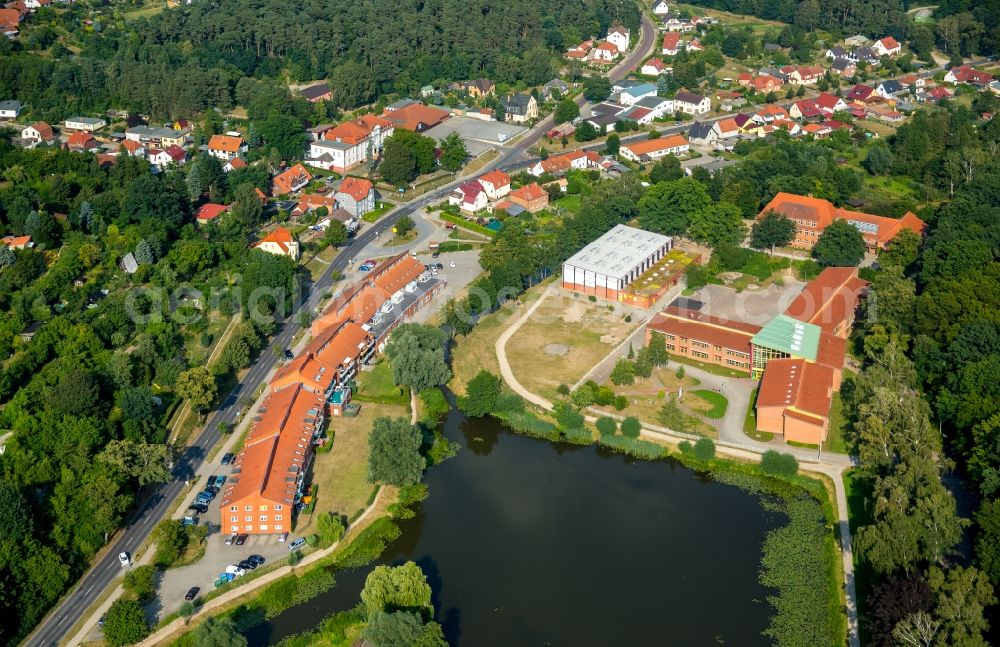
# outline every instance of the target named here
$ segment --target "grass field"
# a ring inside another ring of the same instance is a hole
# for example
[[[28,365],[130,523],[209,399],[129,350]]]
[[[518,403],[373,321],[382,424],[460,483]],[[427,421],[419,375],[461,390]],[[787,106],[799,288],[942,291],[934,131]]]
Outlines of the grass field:
[[[148,18],[160,13],[166,9],[166,4],[161,2],[162,3],[149,4],[137,9],[127,11],[122,14],[125,21],[130,21],[142,18]]]
[[[330,451],[317,453],[312,470],[312,482],[319,486],[313,515],[301,515],[294,530],[298,536],[306,536],[315,531],[317,513],[332,512],[349,517],[367,506],[375,487],[367,481],[368,437],[375,417],[409,417],[408,407],[390,404],[378,405],[363,403],[358,416],[352,418],[332,417],[327,432],[333,444]]]
[[[675,355],[670,355],[670,361],[678,364],[682,364],[699,368],[715,375],[726,377],[749,377],[749,373],[719,366],[715,364],[707,363]]]
[[[616,308],[612,310],[606,303],[558,295],[547,299],[519,329],[507,343],[507,354],[513,373],[526,388],[547,398],[555,397],[560,384],[573,385],[624,340],[637,324],[625,322],[622,313]]]
[[[357,391],[353,396],[354,400],[361,402],[405,406],[408,410],[410,399],[409,390],[405,387],[395,385],[390,365],[387,361],[381,360],[369,370],[362,371],[356,378],[358,387]]]
[[[695,394],[703,390],[692,390],[701,383],[698,379],[690,376],[678,377],[674,367],[655,368],[650,378],[638,378],[633,385],[616,386],[609,381],[604,384],[617,394],[626,396],[629,405],[619,414],[636,417],[645,422],[661,425],[660,412],[664,405],[668,394],[676,393],[683,386],[684,394],[680,403],[683,411],[691,417],[692,433],[714,438],[718,435],[717,430],[700,416],[707,416],[706,412],[713,408],[707,399]],[[612,407],[599,407],[609,413],[615,412]]]
[[[688,396],[699,399],[708,406],[704,408],[692,403],[692,408],[701,409],[700,413],[710,419],[720,419],[724,417],[728,406],[728,400],[721,394],[715,391],[700,389],[699,390],[689,391]]]
[[[452,349],[452,363],[453,377],[449,385],[452,391],[459,395],[465,395],[465,386],[480,370],[484,369],[498,375],[500,371],[495,349],[495,344],[499,336],[513,321],[513,316],[538,299],[548,286],[547,282],[529,289],[520,299],[522,305],[520,310],[514,302],[508,302],[496,312],[485,317],[478,322],[469,335],[456,337]]]

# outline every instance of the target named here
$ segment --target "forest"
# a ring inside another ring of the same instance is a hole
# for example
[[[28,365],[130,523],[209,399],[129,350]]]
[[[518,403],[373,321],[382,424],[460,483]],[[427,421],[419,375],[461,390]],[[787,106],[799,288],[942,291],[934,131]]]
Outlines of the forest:
[[[863,2],[852,0],[835,0],[824,2],[817,0],[691,0],[691,4],[788,23],[807,31],[821,29],[840,37],[861,33],[874,40],[889,35],[906,42],[918,53],[928,53],[934,44],[951,56],[989,55],[1000,51],[1000,4],[994,0],[983,2],[968,0],[955,0],[939,3],[933,15],[935,22],[926,24],[913,21],[907,14],[907,10],[921,4],[904,0],[870,0]]]
[[[209,109],[229,110],[236,102],[236,84],[244,77],[300,82],[328,78],[334,90],[333,105],[349,110],[389,94],[410,95],[425,84],[486,76],[501,83],[536,85],[550,81],[563,49],[585,37],[600,35],[616,20],[635,30],[639,23],[639,6],[631,0],[599,0],[583,3],[566,0],[516,0],[472,6],[458,0],[434,0],[400,4],[388,1],[331,3],[314,0],[292,4],[276,1],[229,0],[215,3],[197,2],[128,23],[100,20],[92,28],[82,24],[87,14],[81,5],[64,14],[42,9],[32,21],[59,20],[82,49],[78,56],[38,57],[30,53],[31,43],[0,43],[0,95],[17,97],[40,115],[57,121],[71,111],[104,110],[115,107],[163,118],[190,117]]]
[[[2,225],[5,234],[33,236],[34,248],[0,251],[0,427],[6,449],[0,459],[0,618],[0,644],[16,644],[87,567],[89,561],[120,525],[145,485],[170,479],[167,421],[184,398],[198,414],[213,408],[218,391],[261,350],[277,324],[262,317],[236,324],[217,361],[206,367],[204,350],[257,286],[283,290],[290,302],[298,275],[294,262],[248,248],[247,241],[261,221],[262,207],[253,190],[254,182],[267,182],[248,168],[225,177],[216,159],[200,156],[182,170],[153,175],[147,162],[125,157],[110,168],[98,165],[94,156],[55,149],[22,150],[0,139]],[[232,216],[220,224],[195,229],[192,209],[207,193],[234,203]],[[199,303],[150,298],[182,286],[220,297],[213,309]],[[129,276],[117,264],[130,251],[139,267]],[[272,301],[259,307],[276,311],[288,305]],[[21,335],[30,324],[38,327],[32,338]]]

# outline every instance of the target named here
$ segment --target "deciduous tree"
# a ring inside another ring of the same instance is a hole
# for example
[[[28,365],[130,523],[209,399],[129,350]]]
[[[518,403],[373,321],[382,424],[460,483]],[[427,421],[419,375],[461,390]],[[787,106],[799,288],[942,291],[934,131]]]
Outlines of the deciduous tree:
[[[419,451],[422,443],[421,430],[404,418],[391,419],[387,417],[379,417],[374,422],[369,439],[370,454],[368,464],[368,475],[369,481],[401,486],[413,484],[419,482],[426,463]]]

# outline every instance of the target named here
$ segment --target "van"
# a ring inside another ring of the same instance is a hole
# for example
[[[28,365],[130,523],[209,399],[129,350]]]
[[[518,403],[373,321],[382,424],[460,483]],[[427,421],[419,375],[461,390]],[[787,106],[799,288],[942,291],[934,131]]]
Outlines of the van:
[[[306,544],[305,538],[300,538],[293,541],[289,544],[289,550],[292,551],[298,550]]]

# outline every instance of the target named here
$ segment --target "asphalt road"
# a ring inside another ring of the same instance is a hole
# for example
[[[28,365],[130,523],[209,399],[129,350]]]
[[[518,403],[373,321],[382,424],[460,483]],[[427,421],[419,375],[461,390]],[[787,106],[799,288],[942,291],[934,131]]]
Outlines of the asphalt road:
[[[262,351],[241,381],[222,401],[222,406],[211,415],[203,432],[176,462],[172,481],[157,486],[104,553],[25,641],[27,647],[47,647],[57,645],[65,638],[66,634],[90,608],[121,572],[118,556],[122,551],[132,554],[141,546],[157,523],[166,518],[173,502],[185,489],[184,480],[196,473],[211,449],[221,438],[220,425],[232,425],[237,421],[242,396],[252,397],[278,361],[277,353]],[[301,327],[297,322],[299,314],[314,309],[324,294],[333,285],[333,271],[343,272],[353,255],[375,239],[376,231],[391,227],[398,219],[442,198],[463,180],[457,180],[398,208],[385,218],[355,237],[335,258],[309,290],[309,296],[300,303],[270,344],[277,349],[289,348],[294,337]],[[651,52],[658,33],[650,19],[644,15],[640,41],[628,56],[608,73],[608,78],[613,81],[621,79]],[[508,168],[541,139],[552,123],[552,115],[544,119],[510,149],[504,149],[494,166]],[[585,101],[581,94],[577,102]]]

